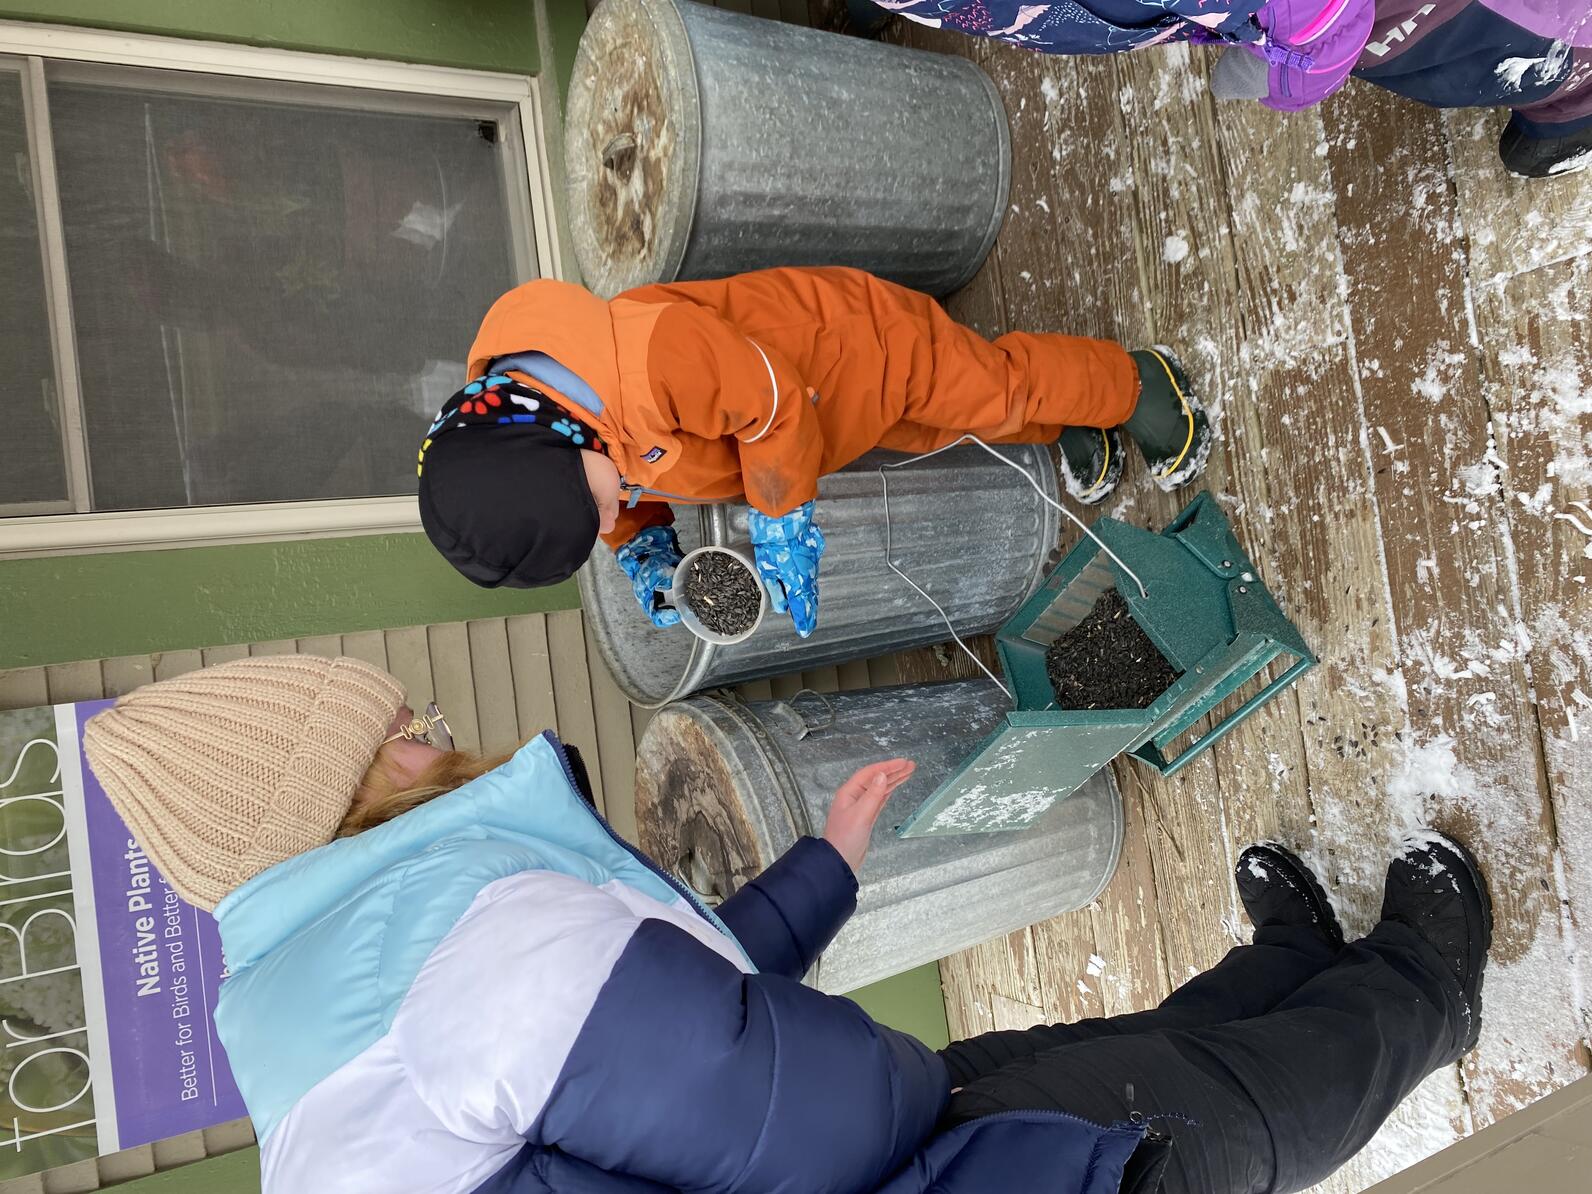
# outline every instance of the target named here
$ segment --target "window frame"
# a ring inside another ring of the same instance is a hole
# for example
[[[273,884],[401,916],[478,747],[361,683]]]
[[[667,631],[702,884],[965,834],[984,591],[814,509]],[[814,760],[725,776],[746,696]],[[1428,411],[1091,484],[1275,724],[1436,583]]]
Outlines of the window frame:
[[[516,273],[520,279],[565,276],[555,220],[557,207],[544,118],[548,110],[542,74],[520,75],[100,30],[0,20],[0,57],[20,73],[40,234],[67,468],[68,500],[8,507],[27,511],[0,517],[0,560],[61,555],[419,531],[418,503],[414,497],[378,497],[102,512],[87,511],[91,483],[50,121],[45,66],[49,60],[222,76],[254,82],[263,91],[275,84],[307,84],[337,89],[326,94],[340,106],[402,111],[404,104],[383,105],[373,93],[412,97],[428,111],[452,110],[496,118],[503,136]],[[522,188],[528,212],[514,202]]]

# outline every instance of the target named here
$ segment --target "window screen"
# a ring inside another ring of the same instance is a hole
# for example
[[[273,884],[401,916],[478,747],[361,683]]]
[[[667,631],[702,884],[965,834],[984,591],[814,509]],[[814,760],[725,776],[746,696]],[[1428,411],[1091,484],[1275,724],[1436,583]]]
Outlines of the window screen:
[[[4,411],[6,458],[0,469],[0,510],[13,505],[67,501],[68,491],[52,352],[40,233],[35,194],[34,168],[25,117],[22,74],[0,62],[0,280],[0,411]]]
[[[415,448],[431,414],[463,381],[466,351],[485,308],[518,280],[514,220],[528,221],[523,195],[512,187],[497,122],[457,101],[64,62],[44,66],[89,480],[88,509],[117,510],[413,494]],[[8,475],[0,501],[41,500],[64,493],[58,412],[37,322],[44,317],[38,239],[23,219],[28,197],[9,176],[0,192],[9,277],[24,279],[0,301],[8,376],[31,388],[23,433],[57,448],[41,453],[24,479]],[[8,150],[26,154],[18,117],[20,90],[15,75],[0,75],[0,131]],[[31,253],[32,274],[8,267]]]

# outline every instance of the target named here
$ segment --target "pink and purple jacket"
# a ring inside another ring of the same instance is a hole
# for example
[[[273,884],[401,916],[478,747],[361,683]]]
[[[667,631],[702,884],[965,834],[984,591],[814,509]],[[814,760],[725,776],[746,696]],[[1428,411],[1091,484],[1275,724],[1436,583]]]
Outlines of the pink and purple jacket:
[[[1021,0],[874,0],[879,6],[915,21],[1057,54],[1107,54],[1172,41],[1224,42],[1241,45],[1268,63],[1268,105],[1288,111],[1313,106],[1341,87],[1351,73],[1436,107],[1501,106],[1513,108],[1545,135],[1558,135],[1592,120],[1592,3],[1587,0],[1062,0],[1051,4]]]

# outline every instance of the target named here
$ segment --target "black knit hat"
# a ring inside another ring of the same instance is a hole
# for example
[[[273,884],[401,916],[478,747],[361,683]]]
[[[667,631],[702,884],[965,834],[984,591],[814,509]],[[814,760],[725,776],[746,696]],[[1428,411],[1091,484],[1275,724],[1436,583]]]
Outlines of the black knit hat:
[[[601,523],[578,448],[602,448],[592,431],[541,394],[499,374],[470,384],[443,407],[421,447],[419,469],[419,501],[422,524],[430,541],[463,576],[482,587],[531,588],[554,584],[569,578],[590,555]]]

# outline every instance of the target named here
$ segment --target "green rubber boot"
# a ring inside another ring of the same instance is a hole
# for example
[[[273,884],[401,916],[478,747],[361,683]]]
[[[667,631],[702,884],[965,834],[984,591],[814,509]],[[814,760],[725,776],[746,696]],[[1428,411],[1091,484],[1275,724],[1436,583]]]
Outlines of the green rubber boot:
[[[1095,505],[1107,499],[1118,485],[1123,471],[1124,449],[1122,439],[1117,429],[1069,427],[1064,429],[1058,441],[1062,464],[1061,473],[1068,493],[1083,505]]]
[[[1135,441],[1146,461],[1151,478],[1164,491],[1171,492],[1195,479],[1204,471],[1213,438],[1207,413],[1192,391],[1182,367],[1170,350],[1162,346],[1130,353],[1138,368],[1142,387],[1134,413],[1121,428]]]

